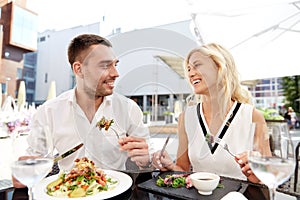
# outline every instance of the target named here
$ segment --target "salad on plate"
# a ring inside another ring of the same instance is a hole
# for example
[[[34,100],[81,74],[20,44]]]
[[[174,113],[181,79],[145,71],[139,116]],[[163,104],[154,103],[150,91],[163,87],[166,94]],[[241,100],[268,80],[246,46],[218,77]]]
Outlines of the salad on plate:
[[[162,187],[168,187],[177,188],[184,187],[188,188],[192,187],[192,182],[191,182],[189,174],[175,174],[171,175],[166,175],[165,178],[162,178],[160,175],[156,181],[156,185]]]
[[[95,167],[94,162],[85,157],[81,158],[75,159],[75,167],[71,171],[67,173],[63,173],[59,174],[58,179],[54,180],[55,181],[49,183],[46,188],[48,195],[56,197],[73,198],[90,196],[95,195],[99,193],[104,191],[113,190],[118,185],[119,181],[113,177],[109,177],[102,169]]]

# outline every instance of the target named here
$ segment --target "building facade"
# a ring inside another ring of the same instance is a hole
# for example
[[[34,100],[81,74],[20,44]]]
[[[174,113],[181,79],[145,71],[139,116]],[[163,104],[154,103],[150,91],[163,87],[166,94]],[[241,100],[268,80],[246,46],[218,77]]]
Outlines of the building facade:
[[[28,53],[24,54],[24,64],[22,72],[22,79],[25,83],[26,87],[26,100],[30,106],[34,101],[35,103],[35,97],[36,83],[36,79],[37,61],[37,53],[35,52],[30,52],[32,53]]]
[[[22,78],[23,68],[24,63],[23,60],[23,56],[25,53],[32,52],[36,51],[37,47],[37,41],[36,43],[37,33],[37,21],[38,19],[37,14],[27,9],[26,8],[26,0],[13,1],[5,0],[0,0],[0,56],[0,82],[2,86],[1,90],[1,95],[3,95],[3,99],[8,95],[9,95],[15,98],[17,94],[18,84]]]
[[[35,43],[31,38],[23,40],[17,37],[13,40],[6,39],[8,36],[7,27],[12,27],[3,22],[7,17],[8,13],[12,14],[15,9],[27,16],[30,12],[23,8],[11,2],[2,5],[1,12],[1,23],[3,31],[0,34],[2,45],[1,51],[2,58],[0,64],[2,90],[6,91],[7,85],[9,86],[8,90],[11,95],[16,97],[19,80],[25,80],[27,96],[27,101],[41,103],[45,101],[47,97],[51,82],[55,80],[57,95],[74,87],[74,77],[67,59],[67,48],[71,39],[80,34],[87,33],[102,34],[103,30],[110,34],[106,36],[112,41],[115,52],[120,60],[119,69],[120,76],[116,82],[116,92],[120,93],[133,99],[139,104],[142,110],[152,113],[152,118],[156,120],[162,118],[164,113],[173,112],[177,113],[181,112],[184,106],[185,99],[192,91],[183,74],[174,67],[174,62],[177,62],[176,66],[182,67],[182,63],[189,50],[197,46],[197,38],[194,34],[192,20],[188,20],[146,29],[136,30],[124,33],[120,31],[107,31],[105,27],[105,23],[101,22],[83,26],[79,26],[68,29],[58,31],[52,30],[48,30],[38,34],[35,39]],[[248,86],[250,90],[255,98],[256,107],[276,107],[279,103],[283,101],[282,90],[280,84],[280,79],[272,78],[273,79],[260,80],[253,86]],[[34,14],[31,19],[35,21]],[[15,24],[11,20],[10,24]]]
[[[115,52],[120,61],[118,68],[120,75],[115,84],[115,91],[135,100],[140,106],[143,111],[151,113],[153,120],[159,120],[163,119],[166,113],[173,113],[177,116],[181,112],[185,105],[185,99],[192,91],[184,76],[180,71],[176,71],[172,62],[178,62],[177,65],[181,67],[184,59],[189,50],[197,46],[197,42],[190,30],[191,22],[190,20],[147,29],[136,30],[124,33],[114,33],[107,36],[111,41]],[[57,95],[69,89],[74,87],[74,77],[67,59],[67,45],[74,36],[84,33],[90,33],[101,34],[101,22],[89,25],[76,27],[59,31],[46,31],[38,35],[38,50],[36,54],[37,58],[36,76],[35,102],[43,102],[47,97],[51,81],[56,81]],[[248,87],[255,98],[255,103],[257,107],[276,107],[283,99],[280,79],[273,78],[258,81],[253,85]]]
[[[74,27],[70,29],[62,30],[58,31],[52,30],[48,30],[42,33],[39,33],[37,47],[38,47],[37,56],[36,81],[35,97],[35,101],[42,102],[46,100],[50,86],[51,82],[55,80],[56,86],[56,91],[58,95],[65,91],[69,89],[74,87],[74,77],[67,56],[67,50],[69,42],[76,36],[80,34],[86,33],[90,33],[99,34],[100,23],[94,23],[89,25]]]
[[[152,28],[150,29],[137,30],[125,33],[113,32],[115,33],[107,36],[111,41],[116,55],[120,60],[118,65],[118,69],[120,76],[116,82],[115,91],[133,99],[137,100],[142,110],[152,112],[154,119],[163,118],[164,113],[169,111],[174,112],[174,106],[175,101],[182,102],[186,96],[192,92],[190,87],[184,78],[164,62],[163,58],[170,57],[180,58],[181,64],[186,53],[192,48],[196,46],[196,42],[192,38],[193,36],[188,37],[175,31],[170,30],[170,28]],[[38,39],[36,78],[35,100],[39,103],[46,100],[51,81],[55,81],[57,94],[59,94],[74,87],[74,77],[67,59],[67,47],[72,38],[83,33],[90,33],[101,34],[101,22],[89,25],[76,27],[59,31],[46,31],[39,34]],[[187,23],[177,23],[177,29],[181,29],[185,30],[187,28],[182,28],[183,25],[187,26]],[[178,44],[173,42],[178,40]]]
[[[265,108],[271,108],[278,109],[285,104],[284,103],[285,98],[283,93],[282,80],[280,77],[273,77],[275,78],[271,78],[259,80],[257,82],[254,86],[250,87],[249,88],[254,98],[254,102],[256,106],[256,107]]]

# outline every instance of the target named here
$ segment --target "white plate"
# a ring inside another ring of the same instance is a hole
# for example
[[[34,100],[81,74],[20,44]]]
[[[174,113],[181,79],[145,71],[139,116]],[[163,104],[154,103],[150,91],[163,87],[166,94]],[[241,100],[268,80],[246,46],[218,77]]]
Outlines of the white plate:
[[[84,197],[78,198],[64,198],[49,196],[46,192],[46,186],[51,182],[57,179],[59,175],[54,175],[46,178],[44,179],[35,186],[34,191],[34,195],[35,199],[59,200],[94,200],[105,199],[113,197],[118,195],[124,192],[131,187],[132,183],[132,180],[130,176],[122,172],[115,171],[111,170],[103,170],[105,174],[106,174],[110,177],[118,180],[118,185],[112,190],[107,191],[103,191],[95,195],[91,196]]]

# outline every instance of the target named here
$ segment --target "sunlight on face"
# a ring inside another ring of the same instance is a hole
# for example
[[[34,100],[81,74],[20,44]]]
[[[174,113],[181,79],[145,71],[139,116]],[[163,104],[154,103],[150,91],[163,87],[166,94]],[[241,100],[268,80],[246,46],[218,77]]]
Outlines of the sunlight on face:
[[[83,74],[83,85],[85,92],[89,95],[93,97],[105,96],[109,95],[113,93],[114,83],[116,79],[119,75],[117,69],[116,71],[116,66],[118,62],[111,47],[109,47],[102,45],[95,45],[91,47],[92,49],[83,62],[82,66]]]
[[[215,88],[217,82],[217,78],[218,72],[216,65],[210,57],[206,56],[199,52],[194,52],[191,56],[189,60],[189,64],[187,67],[188,74],[189,80],[194,89],[195,94],[208,94],[209,90],[210,89]]]

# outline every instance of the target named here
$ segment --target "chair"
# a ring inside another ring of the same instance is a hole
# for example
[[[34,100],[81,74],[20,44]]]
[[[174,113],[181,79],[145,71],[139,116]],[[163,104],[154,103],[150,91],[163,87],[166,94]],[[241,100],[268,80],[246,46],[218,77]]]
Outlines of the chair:
[[[47,177],[58,174],[60,170],[57,162],[55,162],[52,167],[52,169],[50,173],[45,177]]]
[[[8,193],[14,190],[14,188],[11,180],[6,179],[2,179],[1,181],[0,179],[0,200],[1,198],[3,200],[8,199]]]
[[[299,155],[300,141],[296,147],[295,152],[295,154],[296,162],[294,174],[294,192],[298,192],[295,190],[297,190],[298,176],[299,162],[300,160]]]
[[[50,173],[45,177],[47,177],[58,174],[60,170],[58,164],[58,162],[55,162],[52,167],[52,169]],[[53,156],[56,157],[59,155],[57,154],[55,155]]]

